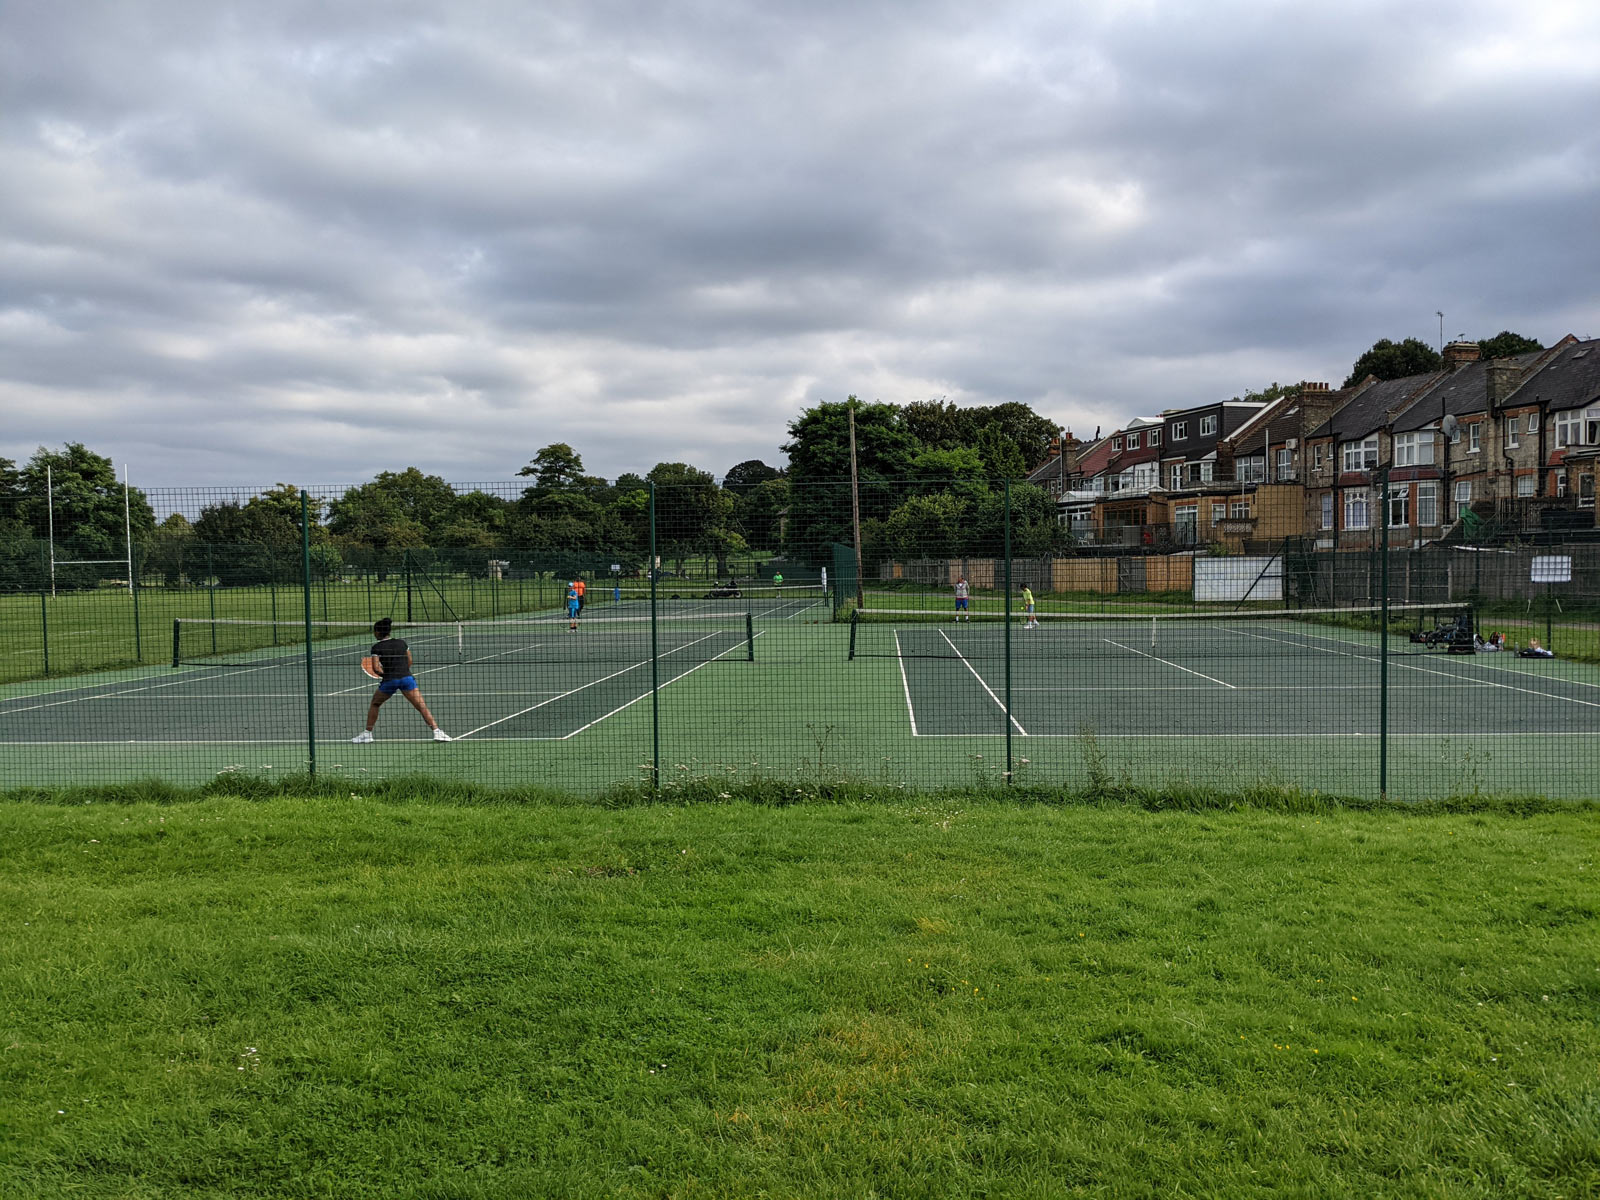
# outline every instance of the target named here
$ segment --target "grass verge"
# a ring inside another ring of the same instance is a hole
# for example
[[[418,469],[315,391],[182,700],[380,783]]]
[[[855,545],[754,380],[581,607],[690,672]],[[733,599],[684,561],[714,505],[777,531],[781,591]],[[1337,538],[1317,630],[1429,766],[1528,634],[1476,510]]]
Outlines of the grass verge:
[[[1187,1195],[1582,1196],[1600,1190],[1600,1110],[1595,812],[1579,805],[1515,812],[1283,806],[1242,796],[1233,809],[1102,796],[1080,805],[1003,803],[984,796],[817,795],[834,803],[558,804],[468,792],[299,793],[122,795],[119,803],[0,803],[1,895],[0,1194],[37,1196],[744,1196]]]

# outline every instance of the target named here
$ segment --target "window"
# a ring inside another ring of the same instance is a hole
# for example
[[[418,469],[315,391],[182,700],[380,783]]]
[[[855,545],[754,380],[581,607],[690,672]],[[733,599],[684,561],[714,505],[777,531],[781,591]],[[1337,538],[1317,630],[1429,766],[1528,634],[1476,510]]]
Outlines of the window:
[[[1236,466],[1238,482],[1262,482],[1264,478],[1264,464],[1262,459],[1252,457],[1238,460]]]
[[[1438,483],[1422,482],[1417,485],[1417,525],[1429,527],[1438,525]]]
[[[1211,482],[1213,478],[1213,462],[1209,461],[1204,461],[1199,464],[1199,476],[1201,482]]]
[[[1188,421],[1178,421],[1173,423],[1172,430],[1172,437],[1174,441],[1187,439],[1188,433]]]
[[[1229,516],[1236,520],[1242,520],[1250,518],[1250,505],[1248,500],[1235,500],[1230,503],[1229,510]]]
[[[1132,432],[1127,435],[1126,442],[1126,449],[1131,450],[1140,448],[1141,436],[1139,432]]]
[[[1341,444],[1343,459],[1343,471],[1349,472],[1376,468],[1378,457],[1378,438],[1375,433],[1359,441],[1348,441]]]
[[[1406,484],[1390,485],[1388,492],[1388,525],[1392,528],[1410,527],[1409,505],[1410,497],[1410,485]]]
[[[1295,476],[1293,461],[1293,451],[1287,448],[1280,448],[1276,453],[1276,479],[1280,481],[1294,480]]]
[[[1520,498],[1531,497],[1535,495],[1536,477],[1530,474],[1517,477],[1516,482],[1516,495]]]
[[[1355,488],[1344,491],[1344,525],[1345,529],[1362,530],[1369,528],[1369,491],[1364,488]]]
[[[1178,505],[1174,507],[1174,524],[1180,528],[1187,528],[1192,533],[1197,523],[1198,515],[1198,503]]]
[[[1454,516],[1458,518],[1471,507],[1472,495],[1472,484],[1470,480],[1462,480],[1455,483],[1455,511]]]
[[[1202,416],[1199,420],[1199,435],[1203,437],[1213,435],[1217,432],[1217,417],[1213,415]]]
[[[1537,432],[1539,428],[1539,412],[1530,412],[1527,416],[1527,432],[1531,434]]]
[[[1567,480],[1565,474],[1561,473],[1556,476],[1556,495],[1558,498],[1567,496]]]
[[[1565,412],[1557,415],[1555,429],[1555,448],[1559,449],[1572,445],[1582,445],[1582,422],[1580,414],[1573,412]]]
[[[1152,429],[1149,433],[1148,445],[1155,448],[1161,444],[1161,429]]]
[[[1315,470],[1320,472],[1323,468],[1324,456],[1324,445],[1318,444],[1314,449],[1314,466]]]
[[[1226,502],[1213,502],[1211,506],[1211,521],[1214,525],[1226,519],[1227,507]]]
[[[1584,474],[1579,477],[1579,493],[1578,504],[1580,508],[1593,508],[1595,503],[1595,482],[1593,474]]]
[[[1401,467],[1433,464],[1434,440],[1431,430],[1396,434],[1394,440],[1394,465]]]
[[[1475,422],[1468,426],[1469,440],[1468,453],[1479,453],[1481,448],[1480,438],[1481,432],[1481,423]]]
[[[1321,529],[1330,530],[1334,528],[1334,495],[1330,492],[1321,495]]]
[[[1449,436],[1449,441],[1452,446],[1460,443],[1462,435],[1459,423]]]
[[[1508,449],[1515,448],[1519,445],[1518,428],[1518,422],[1516,417],[1512,417],[1507,420],[1506,429],[1505,445]]]
[[[1122,439],[1120,435],[1112,438],[1112,449],[1119,452],[1122,448]]]
[[[1171,488],[1176,491],[1182,487],[1183,464],[1173,464],[1170,469]]]

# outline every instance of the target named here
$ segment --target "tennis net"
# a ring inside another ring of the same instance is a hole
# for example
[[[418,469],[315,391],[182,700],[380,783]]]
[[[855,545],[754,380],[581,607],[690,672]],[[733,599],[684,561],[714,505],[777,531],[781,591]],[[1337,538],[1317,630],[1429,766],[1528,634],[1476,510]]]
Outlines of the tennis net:
[[[1383,617],[1381,606],[1314,609],[1245,610],[1222,612],[1041,612],[1030,616],[1018,610],[1010,616],[1010,655],[1029,657],[1045,656],[1125,658],[1156,654],[1194,658],[1267,657],[1338,654],[1376,655],[1380,645]],[[866,609],[852,612],[847,656],[851,658],[872,657],[978,659],[1006,657],[1007,619],[1004,613],[955,614],[949,611]],[[1446,652],[1472,643],[1474,626],[1471,608],[1455,605],[1390,605],[1388,613],[1389,652]]]
[[[774,585],[768,584],[714,583],[668,579],[658,582],[655,598],[657,612],[674,614],[748,612],[759,619],[829,620],[832,616],[831,601],[819,583]],[[634,615],[649,614],[651,606],[651,593],[648,587],[609,587],[596,585],[589,588],[585,601],[584,612],[614,611]]]
[[[490,669],[520,663],[646,662],[654,655],[672,654],[675,662],[754,659],[755,637],[752,616],[747,611],[651,617],[587,614],[574,631],[566,617],[475,621],[394,623],[391,636],[406,640],[417,670],[446,665]],[[303,622],[178,617],[172,624],[172,666],[219,667],[304,663],[308,625]],[[353,669],[377,639],[366,622],[310,622],[311,654],[319,661],[346,661]]]

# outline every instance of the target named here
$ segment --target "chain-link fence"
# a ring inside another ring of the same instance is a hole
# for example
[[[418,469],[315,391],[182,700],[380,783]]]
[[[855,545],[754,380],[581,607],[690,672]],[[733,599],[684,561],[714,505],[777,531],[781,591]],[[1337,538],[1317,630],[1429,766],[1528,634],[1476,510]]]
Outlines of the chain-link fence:
[[[1600,779],[1588,740],[1600,725],[1600,546],[1483,549],[1457,545],[1328,552],[1291,540],[1238,555],[1082,545],[1037,488],[989,480],[796,483],[734,495],[704,477],[669,483],[633,478],[568,486],[474,485],[382,495],[364,487],[149,493],[149,520],[84,536],[21,519],[1,525],[0,787],[159,779],[193,783],[227,772],[368,779],[414,773],[509,788],[731,787],[754,779],[805,788],[848,780],[898,787],[1279,787],[1413,798],[1476,792],[1596,795]]]

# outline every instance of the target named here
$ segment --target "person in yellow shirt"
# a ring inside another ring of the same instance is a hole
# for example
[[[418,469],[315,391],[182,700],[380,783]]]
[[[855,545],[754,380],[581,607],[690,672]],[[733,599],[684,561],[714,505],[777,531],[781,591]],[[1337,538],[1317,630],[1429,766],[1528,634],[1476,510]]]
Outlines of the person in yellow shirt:
[[[1029,587],[1024,584],[1021,589],[1021,595],[1024,611],[1027,618],[1025,629],[1036,629],[1040,627],[1037,620],[1034,595]]]

